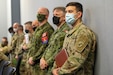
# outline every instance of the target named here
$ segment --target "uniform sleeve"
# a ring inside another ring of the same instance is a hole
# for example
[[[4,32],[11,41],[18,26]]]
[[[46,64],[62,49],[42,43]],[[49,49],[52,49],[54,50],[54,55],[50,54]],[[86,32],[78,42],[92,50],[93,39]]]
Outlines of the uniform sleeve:
[[[17,36],[18,35],[13,35],[11,39],[11,41],[10,45],[9,45],[11,50],[14,50],[16,48]]]
[[[78,34],[78,35],[75,41],[75,42],[74,46],[75,45],[73,48],[73,51],[75,52],[69,53],[69,56],[67,60],[64,64],[59,71],[59,74],[66,74],[71,73],[75,71],[76,72],[82,65],[82,63],[83,65],[88,56],[90,49],[89,42],[90,38],[88,38],[87,33],[82,33]],[[69,51],[68,49],[67,51]]]
[[[4,53],[0,52],[0,61],[3,60],[8,60],[8,58]]]
[[[2,48],[2,53],[7,54],[5,53],[9,53],[9,51],[8,46],[6,46]]]

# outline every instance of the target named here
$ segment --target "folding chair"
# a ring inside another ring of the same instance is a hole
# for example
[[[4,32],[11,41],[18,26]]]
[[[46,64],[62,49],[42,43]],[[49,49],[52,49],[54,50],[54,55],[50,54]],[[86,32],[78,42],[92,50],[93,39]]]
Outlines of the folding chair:
[[[8,61],[2,60],[0,63],[0,75],[2,75],[2,74],[4,67],[9,65],[11,63]]]
[[[2,73],[4,73],[1,75],[14,75],[16,71],[16,68],[15,67],[7,66],[5,67],[4,68]]]

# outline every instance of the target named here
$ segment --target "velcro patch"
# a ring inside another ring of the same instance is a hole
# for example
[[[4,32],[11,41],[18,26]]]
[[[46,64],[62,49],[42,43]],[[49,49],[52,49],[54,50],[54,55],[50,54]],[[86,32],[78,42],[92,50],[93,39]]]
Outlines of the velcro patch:
[[[44,34],[43,32],[41,39],[43,44],[47,44],[48,42],[48,33],[46,31]]]
[[[82,52],[87,45],[88,43],[88,37],[85,35],[84,34],[80,35],[80,36],[77,40],[75,44],[76,48],[78,52]]]

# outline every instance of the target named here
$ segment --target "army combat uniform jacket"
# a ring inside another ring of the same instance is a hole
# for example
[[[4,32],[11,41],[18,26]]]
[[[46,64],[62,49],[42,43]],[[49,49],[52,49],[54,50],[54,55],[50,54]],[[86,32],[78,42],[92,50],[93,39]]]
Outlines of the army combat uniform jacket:
[[[49,44],[44,53],[42,58],[44,58],[47,62],[50,68],[51,66],[52,68],[53,64],[55,55],[60,51],[63,45],[63,43],[65,36],[66,32],[70,29],[68,25],[65,23],[60,27],[60,28],[55,31],[54,32],[51,37],[49,43]]]
[[[44,53],[45,50],[48,45],[48,42],[50,37],[54,30],[51,25],[47,22],[45,24],[37,28],[34,33],[33,38],[31,42],[31,45],[29,49],[29,57],[33,57],[33,60],[35,63],[33,67],[33,71],[34,75],[42,75],[38,72],[41,72],[39,65],[40,59],[41,58],[43,53]]]
[[[63,49],[66,49],[68,55],[68,59],[66,61],[63,65],[58,72],[59,74],[60,75],[93,75],[94,60],[95,52],[95,45],[96,41],[95,34],[88,28],[82,23],[80,23],[77,25],[71,30],[69,32],[65,37],[64,43],[63,45]]]
[[[9,52],[8,46],[4,46],[4,48],[0,43],[0,52],[1,52],[7,55],[10,51]]]
[[[18,34],[17,41],[16,42],[15,55],[20,55],[21,53],[21,44],[23,43],[24,37],[24,33],[20,33],[22,34]]]
[[[18,35],[16,32],[11,38],[11,41],[8,47],[9,47],[9,48],[12,52],[13,55],[14,53],[14,51],[16,47],[16,43],[18,38],[17,39]]]
[[[46,47],[48,46],[48,42],[50,37],[54,30],[50,25],[48,22],[43,25],[37,28],[35,32],[32,40],[31,43],[30,53],[29,53],[31,58],[32,57],[33,57],[33,61],[39,63],[41,57],[43,52],[44,52]]]
[[[0,52],[0,61],[4,60],[8,60],[8,58],[4,53]]]

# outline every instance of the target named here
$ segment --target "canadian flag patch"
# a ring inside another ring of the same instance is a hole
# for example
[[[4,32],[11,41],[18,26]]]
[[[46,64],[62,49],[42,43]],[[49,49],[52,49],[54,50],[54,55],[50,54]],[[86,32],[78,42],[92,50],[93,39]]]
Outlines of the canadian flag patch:
[[[42,38],[41,39],[43,44],[47,44],[48,42],[48,33],[46,32],[42,34]]]

